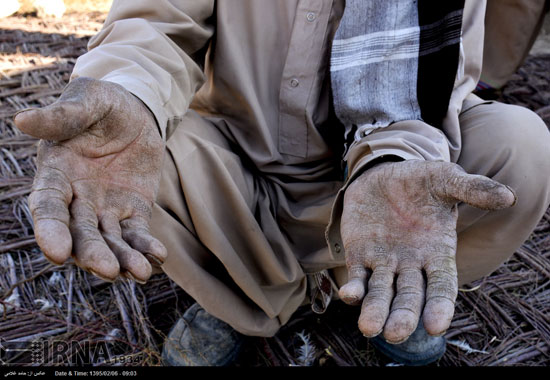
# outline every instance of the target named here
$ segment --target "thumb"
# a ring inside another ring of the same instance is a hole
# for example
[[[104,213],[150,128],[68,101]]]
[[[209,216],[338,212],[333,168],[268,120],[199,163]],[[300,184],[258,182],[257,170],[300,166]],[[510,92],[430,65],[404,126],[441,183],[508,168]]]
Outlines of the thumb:
[[[22,110],[15,115],[14,122],[18,129],[31,136],[41,139],[56,141],[63,141],[75,137],[105,116],[109,109],[106,99],[102,99],[97,87],[100,81],[88,78],[78,78],[69,83],[58,100],[54,103],[43,108],[29,109]]]
[[[442,190],[446,197],[453,199],[455,201],[461,201],[478,208],[488,210],[498,210],[512,207],[517,201],[517,197],[514,191],[509,187],[491,179],[485,176],[468,174],[461,168],[457,164],[451,172],[450,177],[445,180]]]

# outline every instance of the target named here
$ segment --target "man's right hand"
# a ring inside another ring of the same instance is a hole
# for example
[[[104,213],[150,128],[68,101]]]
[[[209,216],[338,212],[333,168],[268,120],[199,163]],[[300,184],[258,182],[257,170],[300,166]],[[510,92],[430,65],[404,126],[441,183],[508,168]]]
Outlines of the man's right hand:
[[[109,281],[115,280],[119,274],[140,282],[146,282],[152,271],[150,262],[160,265],[166,258],[166,248],[149,233],[149,222],[160,179],[164,145],[152,114],[142,102],[117,84],[88,78],[76,78],[68,85],[57,102],[42,109],[26,110],[15,115],[15,124],[23,132],[40,139],[37,158],[37,171],[29,201],[37,242],[48,259],[61,266],[72,254],[77,265],[99,277]]]

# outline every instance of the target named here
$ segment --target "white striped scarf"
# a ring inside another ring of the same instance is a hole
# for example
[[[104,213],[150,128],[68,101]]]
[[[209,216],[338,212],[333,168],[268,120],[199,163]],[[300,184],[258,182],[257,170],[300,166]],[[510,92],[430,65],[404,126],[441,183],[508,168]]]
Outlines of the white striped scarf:
[[[360,139],[375,130],[403,120],[422,120],[439,128],[447,110],[459,64],[464,0],[347,0],[344,14],[333,41],[331,57],[331,79],[335,112],[346,128],[347,144]]]

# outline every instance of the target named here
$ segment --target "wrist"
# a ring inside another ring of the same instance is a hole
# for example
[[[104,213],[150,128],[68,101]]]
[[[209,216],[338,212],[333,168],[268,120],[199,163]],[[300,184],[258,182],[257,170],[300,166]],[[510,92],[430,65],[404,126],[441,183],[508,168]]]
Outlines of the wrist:
[[[385,164],[405,161],[405,159],[399,156],[395,155],[384,155],[375,158],[360,167],[356,169],[352,175],[353,178],[349,178],[351,182],[367,171]],[[347,174],[345,179],[348,179]]]

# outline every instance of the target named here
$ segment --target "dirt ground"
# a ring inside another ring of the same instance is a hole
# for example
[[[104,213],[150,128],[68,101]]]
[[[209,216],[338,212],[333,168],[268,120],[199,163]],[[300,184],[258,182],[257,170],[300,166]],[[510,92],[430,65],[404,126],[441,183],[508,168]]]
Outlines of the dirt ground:
[[[76,58],[85,52],[88,39],[100,28],[106,13],[89,11],[82,13],[71,12],[62,19],[39,19],[30,14],[0,19],[0,342],[18,342],[26,347],[32,342],[55,346],[58,341],[86,343],[92,348],[102,347],[107,354],[89,359],[96,364],[119,365],[128,363],[149,366],[160,365],[159,353],[164,338],[170,327],[193,301],[164,275],[156,275],[146,286],[122,279],[110,285],[69,264],[59,267],[52,266],[43,257],[34,239],[30,214],[26,202],[35,169],[36,141],[21,134],[14,127],[12,117],[17,110],[51,104],[61,92],[68,79]],[[447,334],[448,343],[445,357],[431,366],[547,366],[550,362],[550,211],[547,211],[532,235],[507,263],[491,275],[460,291],[454,320]],[[300,308],[289,323],[273,338],[250,338],[243,354],[235,365],[241,367],[280,366],[385,366],[394,364],[379,355],[357,329],[358,308],[335,302],[324,315],[314,314],[309,307]],[[498,100],[527,107],[538,113],[550,127],[550,51],[545,44],[550,34],[550,22],[546,23],[548,30],[525,62],[501,93],[496,94]],[[58,356],[44,355],[37,359],[28,351],[8,355],[0,348],[0,360],[12,365],[23,364],[61,365],[81,361],[75,348],[66,349],[61,363]]]
[[[550,54],[550,12],[545,18],[543,25],[541,29],[539,37],[536,40],[530,53],[532,55],[539,55]]]

